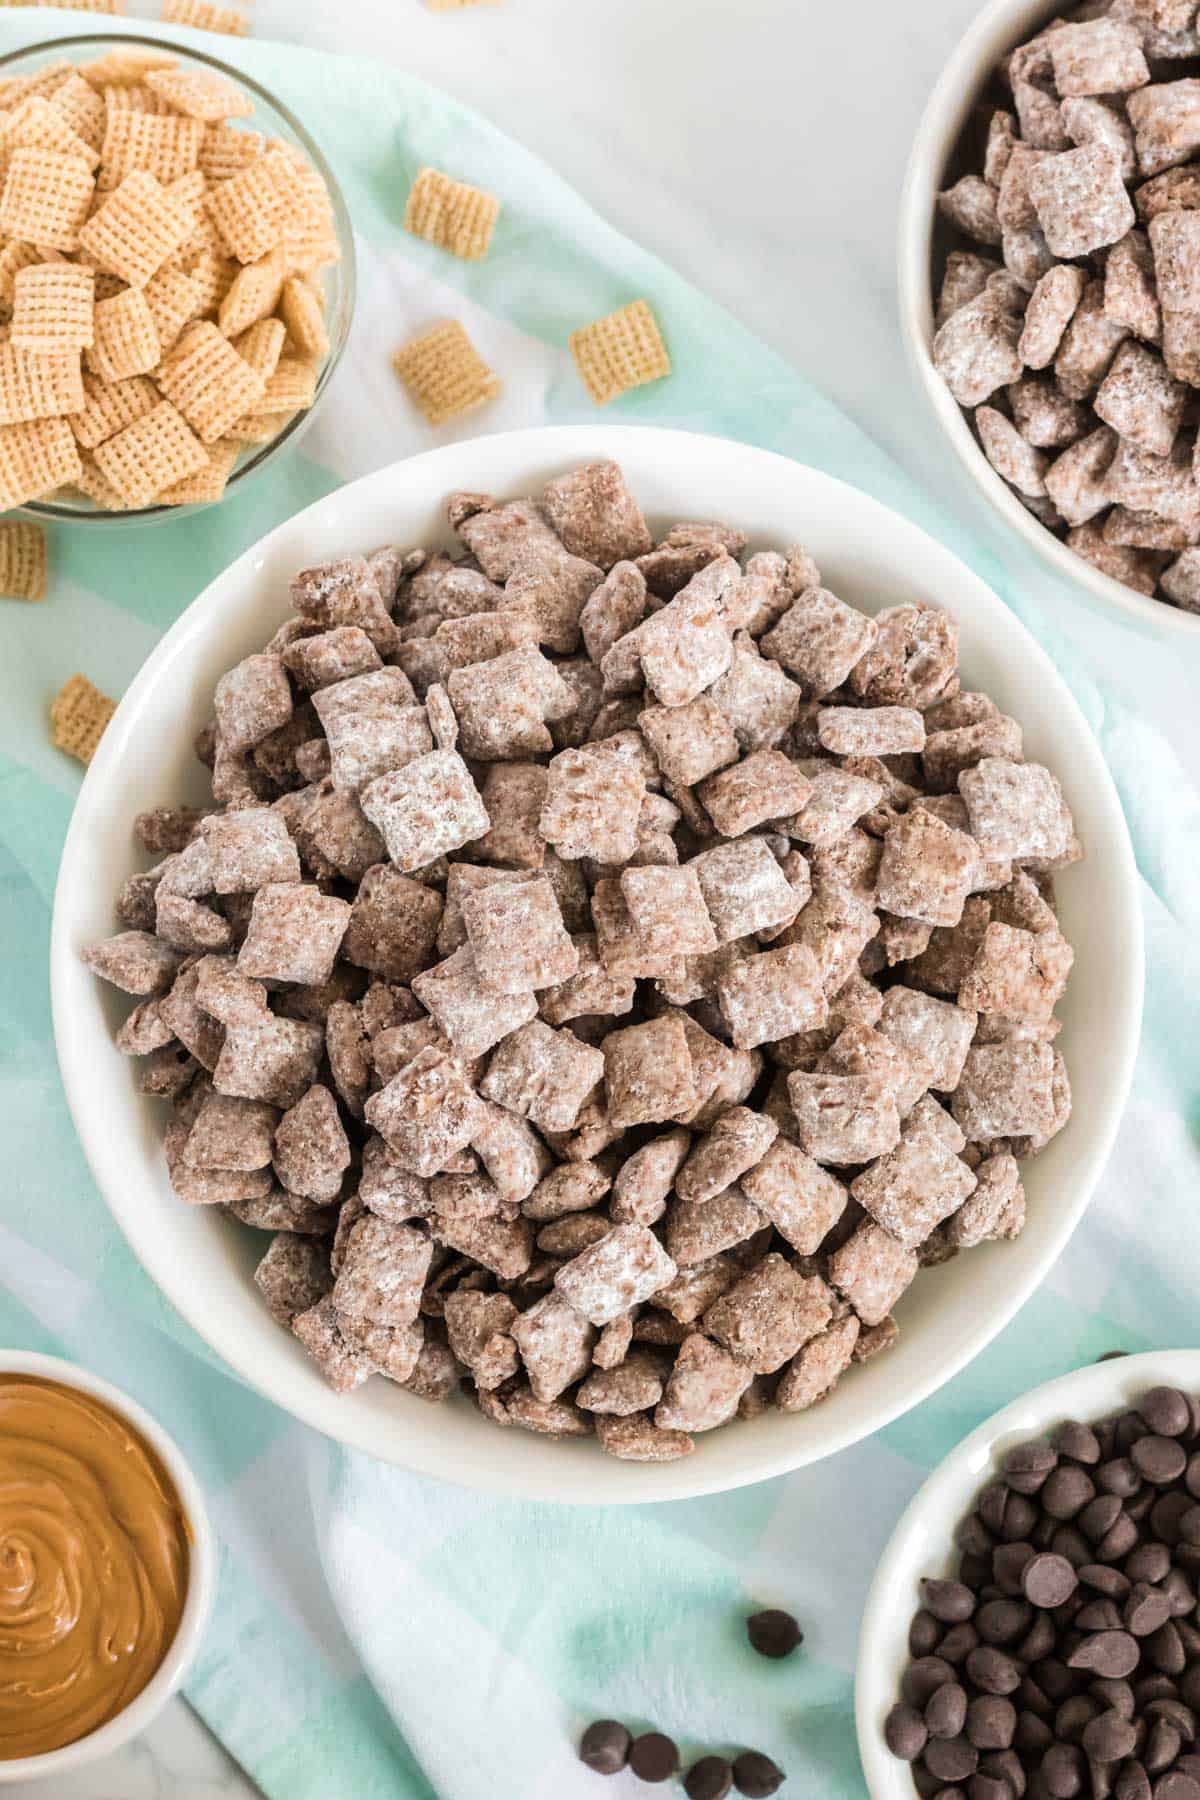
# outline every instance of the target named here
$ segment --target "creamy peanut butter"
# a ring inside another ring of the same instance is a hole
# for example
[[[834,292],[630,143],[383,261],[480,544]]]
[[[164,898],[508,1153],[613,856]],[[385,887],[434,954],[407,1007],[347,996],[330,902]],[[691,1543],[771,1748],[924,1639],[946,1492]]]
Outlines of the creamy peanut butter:
[[[155,1452],[128,1423],[97,1399],[38,1377],[0,1374],[0,1760],[37,1755],[77,1741],[118,1714],[140,1693],[160,1666],[178,1627],[187,1588],[190,1532],[178,1494]]]

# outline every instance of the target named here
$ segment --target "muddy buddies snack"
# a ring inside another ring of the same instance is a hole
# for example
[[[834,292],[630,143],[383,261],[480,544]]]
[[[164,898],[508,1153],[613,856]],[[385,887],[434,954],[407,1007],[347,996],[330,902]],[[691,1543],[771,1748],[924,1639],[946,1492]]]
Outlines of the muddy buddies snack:
[[[233,81],[214,70],[186,67],[164,50],[142,67],[122,52],[73,67],[67,59],[5,84],[0,113],[4,149],[0,202],[0,509],[50,497],[108,512],[219,501],[242,453],[269,444],[313,399],[330,347],[322,272],[340,259],[333,206],[322,176],[298,146],[247,126],[255,104]]]
[[[1071,1089],[1055,1035],[1073,954],[1056,921],[1052,876],[1082,854],[1054,772],[1025,759],[1020,725],[959,680],[955,621],[917,599],[870,617],[830,590],[804,550],[747,552],[742,534],[719,522],[678,523],[656,536],[613,462],[564,472],[535,497],[450,496],[451,549],[384,547],[296,573],[289,620],[219,680],[199,749],[212,774],[211,804],[155,807],[135,824],[152,866],[130,877],[117,902],[118,931],[85,959],[134,1002],[117,1046],[143,1060],[141,1086],[166,1104],[165,1170],[181,1201],[218,1206],[267,1238],[257,1286],[339,1392],[378,1374],[429,1400],[462,1387],[495,1424],[568,1438],[591,1434],[609,1455],[654,1463],[689,1454],[697,1434],[766,1410],[803,1411],[897,1337],[894,1310],[922,1267],[1019,1232],[1026,1214],[1020,1167],[1067,1123]]]
[[[1039,521],[1095,568],[1139,592],[1185,610],[1200,611],[1200,489],[1195,388],[1200,387],[1200,82],[1200,33],[1190,0],[1100,0],[1055,19],[1004,58],[974,110],[951,164],[956,178],[939,197],[942,234],[933,362],[957,401],[971,416],[985,457]]]

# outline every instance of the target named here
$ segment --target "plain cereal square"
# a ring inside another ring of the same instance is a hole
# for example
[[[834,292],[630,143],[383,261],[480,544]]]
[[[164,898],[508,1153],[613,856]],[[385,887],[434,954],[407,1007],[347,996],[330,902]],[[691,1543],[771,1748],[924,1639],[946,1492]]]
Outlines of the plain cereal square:
[[[468,1146],[484,1115],[479,1098],[469,1086],[461,1065],[451,1056],[430,1046],[419,1053],[382,1089],[368,1100],[364,1109],[368,1123],[380,1133],[395,1160],[407,1171],[426,1178],[440,1172],[457,1152]]]
[[[329,979],[351,916],[351,906],[345,901],[322,893],[316,886],[298,883],[269,882],[256,891],[248,931],[238,955],[238,970],[247,976],[273,981],[319,985]]]
[[[785,817],[802,810],[810,791],[808,780],[791,760],[778,749],[764,749],[753,752],[736,765],[706,779],[697,789],[698,797],[721,836],[736,837],[769,820]]]
[[[340,954],[348,961],[386,980],[405,983],[427,965],[442,919],[442,896],[435,890],[407,877],[387,863],[378,863],[365,872],[354,900]]]
[[[610,1032],[602,1043],[609,1115],[614,1124],[622,1127],[682,1118],[697,1104],[692,1061],[682,1023],[675,1017],[664,1016],[639,1025]]]
[[[464,893],[461,903],[463,918],[481,985],[485,991],[500,995],[521,994],[567,981],[577,970],[578,955],[565,929],[554,890],[547,878],[539,875],[517,883],[492,885]]]
[[[649,1298],[673,1279],[677,1267],[650,1230],[633,1222],[618,1226],[559,1269],[553,1281],[557,1291],[574,1309],[595,1326],[603,1326]]]
[[[832,1294],[820,1276],[803,1277],[780,1254],[770,1253],[705,1311],[702,1322],[706,1332],[741,1362],[758,1374],[773,1374],[809,1340],[828,1325],[832,1316]]]
[[[882,908],[903,918],[920,920],[931,925],[951,926],[957,923],[972,887],[978,860],[978,850],[971,836],[952,827],[930,812],[919,809],[901,817],[886,833],[877,882],[878,903]]]
[[[694,871],[719,943],[724,944],[757,932],[769,932],[791,923],[800,909],[800,901],[764,838],[751,835],[700,853],[686,866]]]
[[[639,817],[645,792],[645,780],[639,768],[598,744],[560,752],[549,762],[547,790],[540,821],[540,832],[561,857],[571,860],[587,857],[606,863],[626,863],[636,850]]]
[[[794,1143],[779,1135],[759,1162],[742,1177],[741,1189],[799,1255],[813,1255],[841,1218],[848,1202],[848,1193],[841,1183]]]
[[[626,869],[620,879],[621,891],[635,930],[653,958],[673,959],[717,949],[718,941],[694,866],[676,867],[656,866]]]
[[[406,766],[369,782],[360,795],[363,811],[382,833],[392,862],[404,873],[422,868],[439,856],[460,848],[487,831],[491,822],[465,762],[456,752],[439,750],[420,757]]]
[[[301,878],[300,858],[282,817],[269,808],[248,808],[228,813],[212,815],[202,821],[200,827],[208,853],[213,889],[217,894],[250,893],[269,883],[298,883]]]
[[[536,1018],[504,1039],[497,1049],[480,1084],[481,1095],[522,1115],[543,1131],[569,1132],[573,1129],[582,1106],[604,1075],[606,1061],[600,1051],[578,1040],[569,1029],[555,1030]]]

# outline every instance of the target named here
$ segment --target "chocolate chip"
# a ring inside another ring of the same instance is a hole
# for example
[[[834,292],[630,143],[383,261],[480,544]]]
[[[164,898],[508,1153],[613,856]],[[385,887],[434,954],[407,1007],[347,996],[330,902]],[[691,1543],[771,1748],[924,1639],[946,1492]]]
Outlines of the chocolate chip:
[[[955,1738],[963,1731],[967,1712],[968,1697],[965,1689],[955,1681],[943,1685],[931,1696],[925,1708],[924,1718],[930,1738],[946,1739]]]
[[[1079,1579],[1075,1569],[1066,1558],[1051,1553],[1034,1556],[1023,1571],[1022,1588],[1027,1599],[1036,1607],[1047,1608],[1059,1606],[1075,1592]]]
[[[774,1795],[785,1779],[785,1774],[768,1756],[756,1751],[744,1751],[735,1759],[732,1766],[734,1784],[739,1792],[750,1800],[768,1800],[769,1796]]]
[[[925,1719],[916,1708],[904,1702],[898,1702],[888,1714],[884,1726],[885,1741],[891,1753],[904,1762],[912,1762],[920,1755],[925,1746],[928,1736],[928,1730]]]
[[[1081,1743],[1086,1756],[1104,1765],[1118,1762],[1133,1754],[1137,1742],[1138,1734],[1134,1725],[1115,1711],[1110,1710],[1100,1714],[1087,1725],[1082,1734]]]
[[[1120,1499],[1128,1499],[1138,1492],[1141,1485],[1141,1477],[1130,1459],[1122,1457],[1107,1460],[1097,1468],[1095,1478],[1097,1485],[1105,1492],[1117,1495]]]
[[[1052,1800],[1072,1800],[1084,1790],[1086,1767],[1081,1751],[1075,1745],[1055,1744],[1045,1753],[1040,1770],[1042,1785]]]
[[[579,1758],[593,1771],[603,1775],[615,1774],[625,1767],[629,1757],[631,1736],[627,1729],[617,1721],[605,1719],[594,1722],[584,1732],[579,1744]]]
[[[902,1695],[907,1702],[915,1707],[922,1709],[935,1691],[944,1684],[954,1680],[954,1670],[949,1663],[936,1656],[929,1656],[910,1663],[902,1679]]]
[[[1122,1678],[1131,1673],[1139,1661],[1138,1642],[1125,1631],[1109,1630],[1097,1632],[1083,1641],[1067,1658],[1068,1668],[1091,1670],[1102,1676]]]
[[[1037,1493],[1058,1461],[1057,1452],[1047,1443],[1035,1439],[1014,1446],[1002,1457],[1001,1468],[1007,1485],[1015,1492],[1028,1496]]]
[[[1100,1462],[1101,1453],[1099,1441],[1091,1426],[1075,1421],[1064,1421],[1051,1436],[1051,1444],[1061,1457],[1090,1466]]]
[[[1032,1613],[1025,1601],[1003,1598],[988,1601],[978,1609],[974,1621],[982,1642],[1003,1647],[1013,1643],[1023,1635],[1032,1621]]]
[[[1147,1637],[1158,1630],[1171,1617],[1172,1609],[1170,1596],[1144,1583],[1139,1583],[1132,1591],[1124,1606],[1123,1614],[1124,1626],[1135,1637]]]
[[[1175,1438],[1188,1434],[1192,1424],[1192,1408],[1187,1395],[1174,1388],[1159,1386],[1149,1390],[1138,1403],[1137,1411],[1151,1432],[1163,1437]]]
[[[1109,1598],[1119,1602],[1124,1600],[1130,1592],[1133,1584],[1128,1573],[1109,1566],[1096,1563],[1083,1565],[1077,1572],[1081,1584]]]
[[[1012,1657],[1001,1651],[988,1646],[981,1646],[970,1653],[966,1661],[966,1672],[973,1683],[985,1693],[1007,1695],[1013,1693],[1021,1684],[1021,1671]]]
[[[1132,1582],[1143,1582],[1156,1584],[1164,1580],[1170,1569],[1170,1554],[1165,1545],[1154,1543],[1143,1543],[1132,1553],[1126,1565],[1125,1573]]]
[[[949,1740],[930,1739],[923,1756],[924,1767],[946,1784],[964,1781],[974,1774],[978,1764],[978,1751],[963,1735]]]
[[[1135,1761],[1130,1761],[1125,1764],[1116,1776],[1113,1792],[1113,1800],[1152,1800],[1152,1792],[1150,1780],[1143,1766]]]
[[[662,1733],[650,1731],[635,1738],[629,1748],[628,1763],[635,1775],[645,1783],[661,1783],[673,1777],[679,1766],[679,1753],[674,1741]]]
[[[1200,1800],[1200,1780],[1178,1771],[1174,1771],[1161,1776],[1155,1784],[1153,1791],[1154,1800]]]
[[[1130,1352],[1120,1349],[1115,1349],[1104,1353],[1095,1360],[1097,1364],[1121,1358],[1130,1354]]]
[[[925,1579],[920,1584],[924,1606],[937,1620],[948,1625],[958,1624],[971,1618],[976,1606],[976,1596],[962,1581]]]
[[[701,1759],[691,1766],[684,1779],[684,1788],[689,1800],[724,1800],[730,1792],[733,1782],[733,1766],[726,1760],[713,1754]]]
[[[1091,1479],[1081,1467],[1069,1464],[1059,1466],[1049,1476],[1039,1495],[1040,1505],[1050,1517],[1063,1521],[1073,1520],[1095,1495],[1096,1489]]]
[[[970,1800],[1012,1800],[1014,1789],[1010,1783],[1004,1776],[978,1772],[972,1778],[969,1791]]]
[[[1130,1449],[1130,1459],[1141,1475],[1156,1486],[1165,1486],[1177,1480],[1185,1471],[1188,1460],[1184,1447],[1173,1438],[1151,1434],[1139,1439]]]
[[[803,1640],[803,1633],[796,1619],[789,1613],[781,1609],[766,1609],[749,1616],[746,1621],[747,1636],[753,1649],[761,1655],[773,1659],[781,1659],[792,1653]],[[936,1620],[941,1614],[934,1614]]]
[[[1036,1552],[1032,1544],[1023,1542],[997,1545],[992,1557],[992,1580],[1008,1594],[1015,1596],[1021,1592],[1024,1572]]]
[[[955,1666],[962,1662],[979,1643],[978,1633],[972,1623],[968,1621],[948,1629],[938,1647],[938,1654],[945,1661]]]
[[[965,1725],[966,1737],[979,1750],[1006,1750],[1012,1744],[1017,1724],[1017,1711],[1009,1700],[995,1696],[979,1696],[971,1701],[967,1709]]]
[[[940,1623],[928,1611],[922,1610],[915,1614],[909,1628],[908,1645],[910,1656],[920,1658],[930,1654],[937,1648],[942,1634]]]
[[[1169,1720],[1157,1718],[1150,1729],[1143,1751],[1143,1762],[1148,1774],[1160,1774],[1171,1768],[1179,1754],[1183,1740],[1179,1732]]]

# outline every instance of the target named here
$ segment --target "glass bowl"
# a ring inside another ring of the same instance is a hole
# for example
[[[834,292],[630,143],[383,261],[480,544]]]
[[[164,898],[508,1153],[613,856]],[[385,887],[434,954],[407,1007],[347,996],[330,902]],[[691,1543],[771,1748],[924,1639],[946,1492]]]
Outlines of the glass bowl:
[[[236,84],[253,101],[254,114],[234,122],[241,128],[259,130],[268,138],[278,137],[298,147],[324,180],[331,204],[341,260],[317,272],[325,294],[325,321],[331,347],[319,371],[312,406],[299,412],[269,444],[247,447],[227,481],[225,497],[240,489],[255,475],[297,443],[313,419],[336,370],[349,336],[356,294],[356,264],[353,231],[344,196],[326,157],[299,120],[271,93],[235,67],[214,56],[148,36],[104,33],[50,39],[0,56],[0,78],[34,73],[48,62],[64,58],[76,64],[129,46],[169,52],[181,67],[215,71]],[[60,498],[31,501],[16,511],[41,521],[108,527],[154,523],[204,510],[200,505],[169,506],[158,504],[117,512],[102,511],[81,495],[78,503]]]

